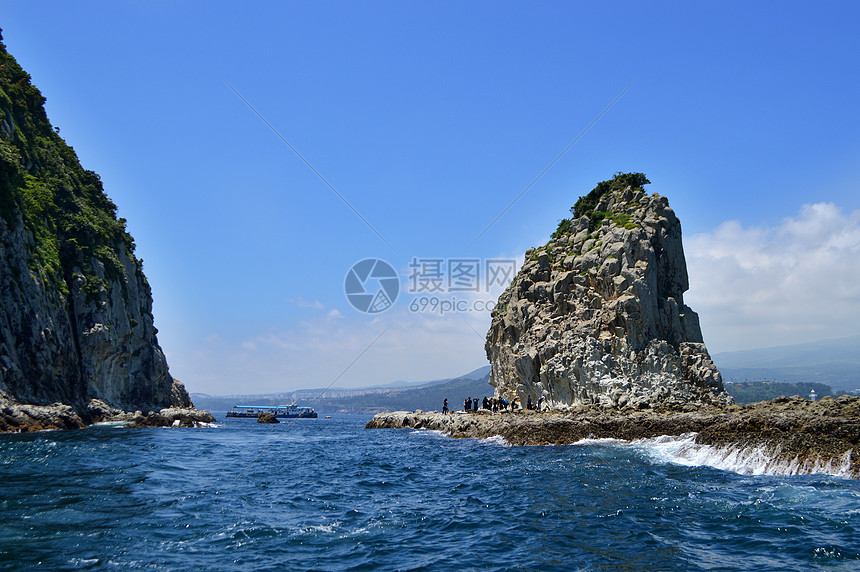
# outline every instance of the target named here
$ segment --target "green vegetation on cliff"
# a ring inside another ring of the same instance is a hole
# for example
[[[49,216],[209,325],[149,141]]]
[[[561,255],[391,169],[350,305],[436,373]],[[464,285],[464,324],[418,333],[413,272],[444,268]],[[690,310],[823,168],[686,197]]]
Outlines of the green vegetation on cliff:
[[[0,410],[0,428],[51,427],[29,414],[28,406],[47,406],[77,416],[79,424],[93,419],[92,400],[97,399],[107,407],[128,411],[152,411],[171,406],[187,407],[191,404],[184,387],[170,376],[165,356],[157,341],[150,288],[133,253],[135,245],[98,175],[82,167],[76,154],[51,125],[44,109],[44,98],[31,82],[31,78],[7,51],[0,36]],[[7,407],[25,407],[10,414]]]
[[[589,219],[589,230],[593,231],[606,219],[612,220],[616,225],[627,228],[634,228],[636,223],[631,223],[629,215],[622,213],[615,213],[596,210],[602,197],[609,192],[623,190],[629,187],[635,190],[644,190],[643,186],[651,183],[643,173],[619,173],[614,174],[613,179],[599,182],[594,189],[586,195],[580,197],[570,210],[574,220],[586,215]],[[562,219],[551,238],[556,239],[570,233],[571,225],[571,219]]]
[[[579,198],[575,204],[570,210],[574,217],[589,216],[595,209],[600,199],[608,192],[615,190],[622,190],[628,187],[635,189],[640,189],[646,184],[651,183],[643,173],[619,173],[614,174],[613,179],[599,182],[593,190],[586,195]]]
[[[124,252],[140,267],[141,263],[132,256],[135,246],[132,238],[126,231],[124,218],[117,218],[117,208],[104,191],[98,174],[82,168],[75,152],[51,126],[43,107],[45,99],[32,83],[30,77],[7,51],[0,34],[0,213],[11,231],[23,223],[32,235],[30,272],[41,281],[51,285],[65,296],[69,293],[68,283],[79,275],[85,279],[83,289],[89,299],[98,299],[101,287],[124,276],[120,255]],[[104,267],[104,280],[94,270],[93,260],[99,261]]]

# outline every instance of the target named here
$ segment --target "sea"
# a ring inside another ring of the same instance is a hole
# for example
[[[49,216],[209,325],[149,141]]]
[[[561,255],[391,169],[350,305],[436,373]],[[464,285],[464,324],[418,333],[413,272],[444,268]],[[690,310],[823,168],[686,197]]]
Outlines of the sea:
[[[132,429],[116,424],[96,425],[82,430],[0,435],[0,568],[11,570],[492,570],[860,570],[860,482],[832,475],[765,475],[767,463],[751,456],[743,463],[718,456],[682,454],[691,436],[635,442],[592,440],[566,446],[510,446],[501,439],[453,439],[432,431],[405,429],[363,429],[370,416],[347,415],[289,420],[273,426],[216,414],[219,422],[209,427]]]

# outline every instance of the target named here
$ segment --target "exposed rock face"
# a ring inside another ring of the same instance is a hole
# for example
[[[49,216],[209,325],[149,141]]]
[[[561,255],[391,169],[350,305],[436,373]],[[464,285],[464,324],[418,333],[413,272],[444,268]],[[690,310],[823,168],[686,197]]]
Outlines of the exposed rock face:
[[[272,424],[277,424],[281,422],[276,418],[274,414],[270,412],[263,412],[258,415],[257,423]]]
[[[6,428],[14,428],[14,419],[26,419],[14,413],[17,404],[70,406],[85,423],[90,418],[89,401],[98,398],[110,407],[131,411],[193,406],[182,384],[172,379],[153,324],[151,289],[134,254],[134,245],[97,175],[81,167],[74,152],[51,127],[43,107],[44,99],[0,42],[0,216],[0,408],[6,406]],[[64,413],[61,419],[73,419]]]
[[[151,411],[145,414],[139,411],[133,414],[128,413],[113,417],[109,419],[120,421],[129,421],[131,427],[203,427],[215,422],[215,418],[208,412],[190,408],[178,408],[172,407],[156,411]]]
[[[588,195],[597,201],[592,213],[563,223],[547,245],[526,251],[526,263],[497,303],[485,347],[492,369],[490,380],[498,396],[523,403],[543,396],[551,410],[589,404],[620,408],[691,408],[705,404],[721,406],[732,402],[704,345],[698,317],[682,300],[689,285],[681,238],[681,225],[665,198],[631,185],[619,185],[619,176],[602,196]]]
[[[21,223],[12,231],[4,219],[0,219],[0,394],[21,403],[38,404],[62,403],[73,404],[98,398],[115,407],[127,410],[143,409],[150,410],[171,406],[190,407],[190,400],[183,386],[171,378],[164,355],[158,344],[151,310],[152,304],[150,287],[126,252],[119,252],[124,274],[99,287],[99,297],[88,299],[82,288],[86,280],[78,267],[67,285],[70,294],[64,297],[54,284],[32,273],[29,268],[34,239]],[[104,279],[104,266],[95,258],[87,261],[96,276]]]

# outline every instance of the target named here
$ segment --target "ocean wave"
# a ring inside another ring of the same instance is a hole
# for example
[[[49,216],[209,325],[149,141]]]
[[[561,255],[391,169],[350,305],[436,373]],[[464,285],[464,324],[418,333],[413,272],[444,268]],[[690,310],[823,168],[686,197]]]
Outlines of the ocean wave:
[[[302,528],[300,532],[307,535],[328,534],[334,534],[340,526],[340,522],[334,522],[330,524],[325,524],[313,525]]]
[[[123,428],[130,423],[127,421],[104,421],[91,424],[89,427],[96,428]]]
[[[584,438],[571,444],[571,446],[594,446],[617,445],[622,445],[629,444],[629,442],[622,439],[610,438]]]
[[[816,457],[803,459],[798,456],[783,454],[779,446],[768,446],[764,444],[752,446],[734,444],[715,446],[696,443],[696,433],[688,433],[678,436],[662,436],[628,442],[614,439],[584,439],[575,444],[580,445],[613,445],[633,448],[655,461],[690,466],[707,466],[746,475],[789,476],[819,474],[845,478],[851,478],[851,449],[839,458],[820,458]]]
[[[499,435],[483,438],[478,439],[479,442],[489,444],[505,446],[511,446],[511,444],[503,437]]]
[[[419,428],[421,429],[414,429],[409,433],[412,434],[431,435],[435,437],[442,437],[446,435],[445,431],[433,429]]]

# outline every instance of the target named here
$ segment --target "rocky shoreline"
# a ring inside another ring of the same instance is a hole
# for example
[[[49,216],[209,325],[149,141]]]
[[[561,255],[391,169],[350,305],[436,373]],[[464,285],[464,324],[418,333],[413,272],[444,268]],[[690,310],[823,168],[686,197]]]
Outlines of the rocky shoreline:
[[[574,408],[566,412],[517,411],[512,413],[493,414],[483,411],[474,414],[458,413],[445,415],[435,412],[394,412],[377,414],[365,428],[404,428],[438,430],[453,438],[487,438],[500,436],[513,445],[569,445],[587,438],[612,438],[630,441],[695,433],[695,445],[711,447],[718,455],[733,456],[755,455],[767,460],[774,474],[802,474],[825,473],[856,479],[860,478],[860,398],[851,396],[829,397],[815,403],[796,396],[778,398],[772,401],[724,408],[701,408],[695,411],[650,410],[646,411],[623,411],[593,407]]]
[[[74,407],[64,404],[56,404],[45,406],[9,403],[0,403],[0,432],[27,432],[63,429],[61,430],[80,429],[95,423],[106,422],[124,422],[130,427],[199,427],[216,421],[210,412],[191,408],[170,407],[155,411],[144,412],[140,411],[130,412],[111,407],[100,400],[92,399],[86,407]]]

